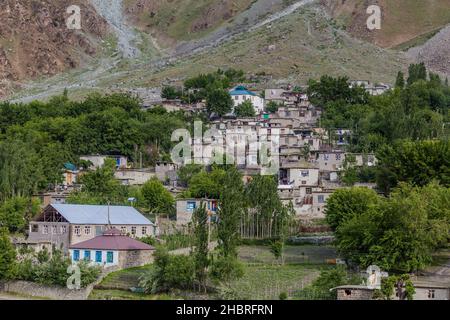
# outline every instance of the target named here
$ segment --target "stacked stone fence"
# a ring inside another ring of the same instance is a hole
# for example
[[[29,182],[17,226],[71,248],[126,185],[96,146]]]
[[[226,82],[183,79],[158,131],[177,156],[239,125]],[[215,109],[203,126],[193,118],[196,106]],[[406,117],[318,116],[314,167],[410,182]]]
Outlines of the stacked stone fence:
[[[18,280],[8,281],[0,283],[0,292],[11,293],[30,297],[59,300],[86,300],[96,285],[100,283],[106,275],[119,269],[116,267],[112,267],[103,270],[103,271],[97,280],[93,283],[84,288],[77,290],[72,290],[65,287],[54,285],[44,285],[32,282]]]

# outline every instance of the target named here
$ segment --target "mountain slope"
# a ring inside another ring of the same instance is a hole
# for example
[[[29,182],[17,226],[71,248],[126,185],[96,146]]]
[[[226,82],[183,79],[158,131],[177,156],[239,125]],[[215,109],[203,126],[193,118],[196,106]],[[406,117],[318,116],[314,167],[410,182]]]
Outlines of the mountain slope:
[[[61,0],[57,1],[47,0],[38,1],[30,0],[1,0],[0,5],[0,96],[13,88],[17,81],[35,78],[42,75],[48,76],[56,74],[70,68],[74,68],[79,66],[96,54],[99,40],[108,33],[108,27],[105,21],[97,15],[94,9],[86,1],[78,1],[83,13],[83,32],[66,29],[65,20],[67,16],[66,10],[73,2],[69,0]]]
[[[133,88],[159,86],[163,83],[178,83],[187,77],[206,72],[228,67],[241,68],[247,72],[248,76],[258,78],[257,86],[270,86],[285,82],[303,84],[310,78],[317,78],[324,74],[336,76],[345,75],[353,79],[365,79],[377,82],[394,82],[396,71],[406,69],[409,62],[402,53],[379,48],[369,43],[354,39],[336,27],[333,21],[320,6],[309,5],[262,26],[232,37],[225,42],[204,49],[195,54],[173,57],[146,62],[121,64],[114,68],[97,74],[92,78],[88,70],[80,74],[67,74],[55,77],[39,84],[14,97],[27,100],[34,98],[44,98],[52,94],[60,93],[65,87],[69,88],[73,98],[77,98],[96,90],[104,92],[119,90],[126,91]]]
[[[331,14],[350,34],[361,39],[368,41],[385,48],[389,48],[397,46],[429,33],[440,29],[450,22],[450,0],[338,0],[321,0]],[[369,16],[366,12],[368,5],[378,4],[382,11],[381,30],[369,31],[366,26],[366,21]]]

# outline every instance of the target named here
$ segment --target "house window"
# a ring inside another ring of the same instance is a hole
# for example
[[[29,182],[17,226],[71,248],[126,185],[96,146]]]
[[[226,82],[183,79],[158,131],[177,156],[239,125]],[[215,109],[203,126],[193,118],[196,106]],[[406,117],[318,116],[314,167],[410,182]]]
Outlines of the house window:
[[[337,154],[336,155],[336,160],[341,160],[341,154],[339,153]]]
[[[131,233],[132,235],[136,235],[136,228],[134,225],[131,229]]]
[[[305,171],[301,171],[301,176],[304,177],[308,177],[309,175],[309,171],[307,170]]]
[[[430,299],[434,299],[435,297],[435,290],[430,290],[432,289],[428,290],[428,298]]]
[[[188,201],[186,207],[187,211],[191,211],[195,210],[196,206],[196,203],[193,201]]]
[[[81,235],[81,227],[79,226],[75,226],[74,229],[74,234],[77,235]]]
[[[44,225],[43,228],[43,234],[48,234],[49,233],[49,229],[48,225]]]
[[[84,260],[89,261],[91,260],[91,251],[87,250],[85,250],[84,253]]]
[[[142,227],[142,235],[146,235],[147,233],[147,227]]]
[[[64,234],[67,232],[67,228],[64,224],[64,226],[61,226],[61,233]]]
[[[52,234],[57,234],[57,227],[58,226],[54,225],[52,227]]]
[[[84,231],[85,234],[88,235],[91,233],[91,227],[89,226],[85,226]]]
[[[102,262],[102,251],[96,251],[95,254],[95,262],[100,263]]]
[[[113,253],[112,251],[108,251],[107,254],[107,263],[113,263]]]
[[[306,194],[312,194],[312,188],[308,187],[307,189],[306,187]]]
[[[325,202],[324,197],[324,195],[318,195],[318,202],[320,203],[324,203]]]
[[[124,234],[128,233],[127,232],[127,227],[123,226],[121,228],[121,232]]]
[[[37,225],[32,225],[31,230],[31,232],[38,232],[39,226]]]
[[[73,253],[73,260],[75,261],[79,261],[80,257],[80,251],[78,250],[74,250]]]

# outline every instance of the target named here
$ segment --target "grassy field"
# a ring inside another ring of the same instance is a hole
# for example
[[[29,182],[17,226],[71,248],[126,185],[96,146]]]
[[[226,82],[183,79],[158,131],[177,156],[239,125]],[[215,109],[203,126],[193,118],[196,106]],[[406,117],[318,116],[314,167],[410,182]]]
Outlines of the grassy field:
[[[237,293],[237,297],[244,299],[277,299],[282,291],[290,295],[311,283],[319,274],[322,269],[331,267],[324,262],[337,256],[335,250],[332,246],[321,246],[305,245],[303,246],[287,246],[285,252],[285,264],[281,265],[273,256],[268,246],[240,246],[239,251],[239,258],[245,265],[245,273],[242,278],[227,285],[228,288]],[[109,274],[91,293],[90,299],[97,300],[147,300],[176,299],[180,297],[166,295],[150,295],[131,292],[130,288],[139,286],[139,279],[141,275],[152,269],[152,264],[147,266],[123,270]],[[217,296],[212,294],[209,298],[213,299]]]

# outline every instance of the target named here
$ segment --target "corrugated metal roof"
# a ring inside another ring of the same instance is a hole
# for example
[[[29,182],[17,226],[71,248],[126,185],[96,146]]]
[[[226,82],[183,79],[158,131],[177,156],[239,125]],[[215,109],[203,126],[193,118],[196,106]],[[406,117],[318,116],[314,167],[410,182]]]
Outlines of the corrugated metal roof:
[[[68,221],[73,224],[95,224],[104,225],[108,224],[108,206],[104,205],[87,205],[65,204],[50,204],[55,209]],[[134,208],[129,206],[110,206],[109,209],[110,222],[114,225],[153,225],[153,223],[145,217]]]

